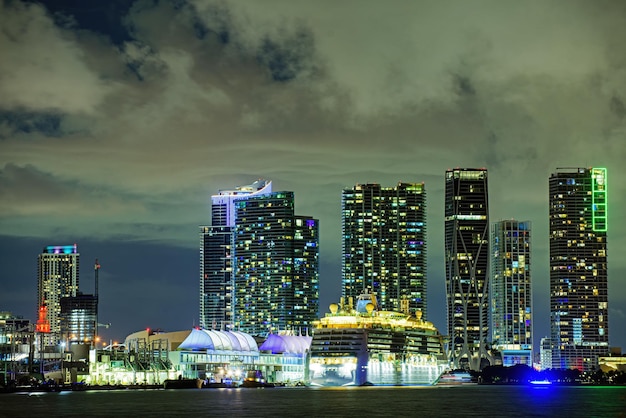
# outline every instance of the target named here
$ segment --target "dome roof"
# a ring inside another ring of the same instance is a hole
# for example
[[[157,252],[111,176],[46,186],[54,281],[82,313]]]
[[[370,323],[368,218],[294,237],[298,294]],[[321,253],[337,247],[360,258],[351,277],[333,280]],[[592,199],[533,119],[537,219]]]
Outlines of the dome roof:
[[[280,354],[284,353],[295,354],[303,354],[310,348],[312,337],[308,336],[280,335],[274,334],[270,334],[266,340],[259,349],[261,351],[269,351],[273,354]]]
[[[258,347],[254,339],[248,334],[237,331],[221,331],[201,329],[193,329],[187,338],[180,344],[179,349],[192,350],[248,351],[258,351]]]

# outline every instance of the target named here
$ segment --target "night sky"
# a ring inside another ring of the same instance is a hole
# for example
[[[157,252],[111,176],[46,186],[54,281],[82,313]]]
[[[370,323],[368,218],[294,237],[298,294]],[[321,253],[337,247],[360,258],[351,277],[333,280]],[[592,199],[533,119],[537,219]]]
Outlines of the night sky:
[[[446,333],[443,245],[444,170],[456,167],[488,167],[491,221],[514,218],[533,222],[534,342],[549,334],[548,215],[548,177],[558,167],[606,167],[608,171],[609,330],[611,345],[626,348],[626,142],[626,1],[306,1],[92,1],[36,2],[1,1],[0,12],[0,308],[36,321],[37,257],[45,245],[79,244],[81,291],[94,293],[93,260],[100,259],[100,321],[113,324],[100,332],[106,339],[121,340],[129,333],[149,327],[172,331],[199,325],[199,225],[210,224],[210,196],[220,190],[248,184],[260,178],[273,180],[273,189],[295,191],[296,213],[321,219],[321,314],[340,296],[340,190],[361,183],[425,182],[428,202],[428,318]]]

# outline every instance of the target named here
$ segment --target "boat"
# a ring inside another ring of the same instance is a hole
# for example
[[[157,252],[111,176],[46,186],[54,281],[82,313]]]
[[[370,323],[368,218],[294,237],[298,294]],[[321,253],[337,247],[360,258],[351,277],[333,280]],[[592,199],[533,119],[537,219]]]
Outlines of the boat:
[[[203,383],[203,379],[194,379],[181,378],[177,379],[168,379],[164,381],[164,389],[197,389],[202,388]]]
[[[442,386],[453,386],[460,385],[477,384],[477,380],[468,372],[464,370],[454,370],[450,371],[447,371],[440,376],[435,385]]]
[[[274,383],[267,382],[264,377],[260,370],[252,370],[247,372],[246,376],[242,382],[241,387],[246,388],[272,388],[276,386]]]
[[[421,311],[417,311],[415,317],[407,312],[383,311],[378,308],[375,295],[366,293],[358,297],[355,305],[350,297],[346,304],[343,297],[339,304],[330,304],[330,312],[314,323],[312,340],[308,365],[309,376],[308,383],[313,386],[425,385],[432,385],[449,366],[445,353],[443,337],[433,324],[422,319]]]

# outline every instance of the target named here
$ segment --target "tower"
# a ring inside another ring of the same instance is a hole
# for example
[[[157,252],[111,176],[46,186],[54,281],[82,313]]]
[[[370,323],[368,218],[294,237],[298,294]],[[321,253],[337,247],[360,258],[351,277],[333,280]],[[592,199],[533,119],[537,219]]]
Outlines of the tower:
[[[487,169],[454,168],[446,171],[445,180],[445,248],[447,316],[448,332],[450,339],[450,357],[455,367],[469,368],[478,371],[491,362],[486,340],[490,337],[489,328],[489,223]]]
[[[599,356],[608,355],[609,349],[608,316],[607,223],[607,172],[605,168],[559,168],[549,177],[549,228],[550,250],[550,298],[552,361],[552,368],[577,368],[582,371],[597,370]]]
[[[403,311],[408,303],[408,311],[414,314],[419,309],[426,318],[427,305],[426,292],[427,288],[426,267],[426,191],[423,183],[400,183],[395,187],[382,187],[378,184],[360,184],[342,191],[342,296],[348,300],[351,296],[355,301],[362,293],[374,293],[382,310]]]
[[[72,297],[77,295],[79,283],[79,255],[76,244],[72,245],[44,247],[38,258],[38,303],[39,319],[37,328],[42,334],[44,346],[57,345],[62,341],[61,317],[61,299],[65,297]]]
[[[211,197],[211,226],[200,226],[200,326],[209,329],[225,329],[232,326],[234,310],[233,301],[233,273],[235,267],[233,263],[235,214],[235,200],[271,193],[271,181],[259,180],[250,185],[241,186],[231,190],[221,190],[218,194]]]
[[[234,241],[235,270],[234,277],[234,321],[236,329],[250,334],[263,336],[276,331],[308,332],[317,317],[319,301],[319,223],[317,219],[294,215],[294,192],[274,192],[235,201],[236,215]]]
[[[532,349],[533,345],[532,334],[532,311],[531,262],[531,225],[529,221],[503,220],[493,224],[491,241],[492,249],[491,285],[492,329],[492,341],[502,354],[503,366],[511,366],[518,363],[532,366]]]

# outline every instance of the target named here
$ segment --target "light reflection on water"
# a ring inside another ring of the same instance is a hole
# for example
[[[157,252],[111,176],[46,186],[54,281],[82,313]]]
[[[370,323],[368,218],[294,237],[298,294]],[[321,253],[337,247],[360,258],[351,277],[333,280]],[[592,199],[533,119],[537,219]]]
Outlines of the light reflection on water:
[[[338,388],[213,389],[96,391],[31,394],[0,394],[0,417],[9,416],[81,417],[85,416],[112,417],[174,416],[195,415],[209,416],[302,417],[381,417],[412,416],[435,417],[493,417],[500,416],[523,417],[626,417],[626,387],[580,387],[466,386],[462,387],[384,387]]]

